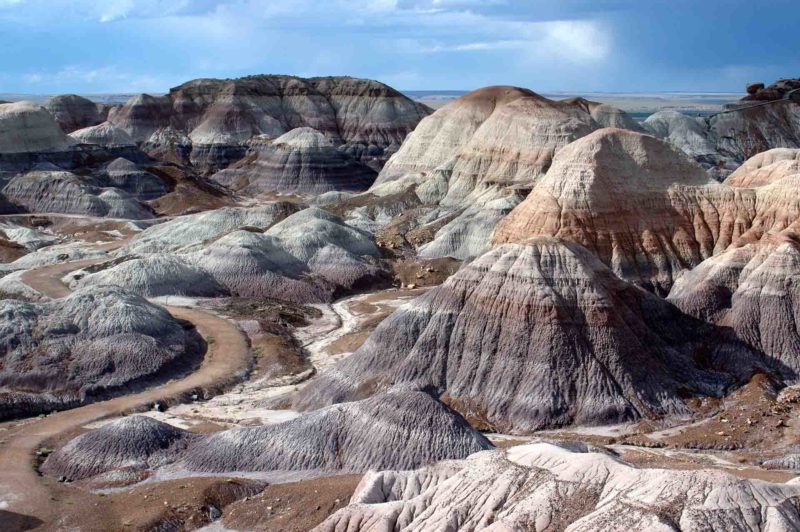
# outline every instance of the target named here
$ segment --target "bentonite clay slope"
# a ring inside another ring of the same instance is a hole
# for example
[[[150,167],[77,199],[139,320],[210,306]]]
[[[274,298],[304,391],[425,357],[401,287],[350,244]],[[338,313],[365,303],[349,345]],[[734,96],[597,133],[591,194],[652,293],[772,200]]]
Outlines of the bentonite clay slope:
[[[79,291],[64,299],[43,303],[30,303],[9,299],[0,302],[0,326],[2,345],[0,360],[0,418],[29,415],[85,403],[176,376],[194,367],[202,356],[202,341],[195,331],[173,317],[166,311],[129,292],[117,287],[98,287]]]
[[[376,468],[408,469],[444,459],[465,457],[475,452],[492,448],[490,443],[457,414],[425,392],[409,388],[389,392],[366,400],[328,407],[276,425],[236,428],[204,436],[195,435],[153,420],[120,420],[80,436],[52,454],[43,469],[48,475],[78,480],[121,469],[147,469],[171,462],[176,463],[179,470],[208,473],[268,471],[363,471]]]
[[[661,299],[619,279],[583,247],[549,238],[539,238],[526,245],[502,245],[475,260],[441,285],[402,308],[383,321],[357,352],[322,374],[299,393],[294,405],[303,409],[358,398],[397,382],[419,381],[429,383],[445,394],[447,402],[467,417],[490,429],[517,433],[571,424],[600,424],[634,420],[644,416],[688,413],[683,399],[690,396],[719,396],[759,364],[757,355],[737,341],[729,341],[713,327],[685,315]]]
[[[714,182],[700,167],[671,145],[650,136],[618,129],[603,129],[573,143],[559,152],[546,176],[541,179],[525,200],[498,224],[493,242],[523,242],[533,235],[551,235],[582,244],[594,253],[621,277],[665,295],[678,275],[716,253],[721,252],[748,232],[756,238],[769,231],[782,231],[800,216],[800,176],[792,176],[756,189],[736,188]]]
[[[160,128],[169,127],[186,134],[192,143],[192,162],[217,168],[226,166],[244,155],[246,141],[256,135],[268,135],[274,138],[295,128],[310,127],[320,131],[338,147],[364,163],[379,169],[388,156],[397,149],[405,137],[430,110],[412,101],[393,89],[376,81],[344,77],[310,78],[264,75],[231,80],[202,79],[191,81],[173,89],[165,97],[137,96],[108,118],[113,124],[125,130],[137,141],[146,141]]]
[[[246,194],[266,192],[320,194],[334,190],[351,191],[362,191],[367,189],[375,179],[376,172],[338,149],[320,132],[311,128],[305,127],[295,129],[274,140],[252,139],[248,155],[241,163],[215,174],[211,179],[231,189]]]
[[[733,530],[744,532],[790,532],[800,528],[800,512],[797,505],[800,488],[796,483],[781,484],[740,478],[715,470],[691,470],[639,469],[613,457],[579,445],[571,446],[572,450],[544,443],[513,447],[506,451],[480,452],[464,460],[444,462],[413,471],[369,472],[360,483],[348,506],[337,512],[316,528],[314,532],[382,532],[388,530],[403,532],[437,530],[467,531],[568,530],[572,532],[620,531]]]
[[[61,95],[50,98],[44,105],[45,109],[51,113],[60,127],[66,134],[78,130],[99,124],[104,121],[108,112],[108,109],[85,98],[74,94]]]
[[[736,187],[756,187],[766,185],[795,174],[800,174],[800,149],[776,148],[758,154],[748,160],[725,180],[725,184]]]
[[[795,233],[773,234],[759,242],[736,247],[705,261],[679,278],[671,290],[668,299],[688,314],[732,328],[737,337],[797,372],[800,372],[800,271],[800,237]]]
[[[13,154],[39,152],[59,152],[67,150],[76,143],[62,131],[50,113],[44,109],[31,102],[23,102],[0,104],[0,154]]]

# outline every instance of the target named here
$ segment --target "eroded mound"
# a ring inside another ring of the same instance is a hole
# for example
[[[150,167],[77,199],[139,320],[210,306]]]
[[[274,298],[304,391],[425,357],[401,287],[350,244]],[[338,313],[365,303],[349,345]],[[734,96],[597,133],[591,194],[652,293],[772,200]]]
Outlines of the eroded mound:
[[[0,418],[35,415],[39,412],[74,406],[140,388],[189,371],[199,362],[202,354],[202,341],[196,332],[164,310],[121,288],[107,286],[80,290],[63,299],[42,303],[29,303],[9,299],[0,301]]]
[[[67,136],[60,128],[50,113],[31,102],[23,102],[0,104],[0,154],[13,154],[39,152],[58,152],[65,151],[74,145],[75,141]]]
[[[725,180],[726,184],[736,187],[756,187],[771,184],[791,175],[800,174],[800,149],[776,148],[758,154],[748,160]]]
[[[795,502],[800,492],[800,486],[745,479],[714,470],[691,470],[639,469],[606,454],[586,449],[569,450],[549,444],[537,443],[500,451],[478,453],[465,460],[445,462],[414,471],[391,471],[368,473],[357,488],[349,506],[337,512],[316,528],[316,532],[352,531],[359,532],[430,530],[562,530],[580,531],[613,530],[692,530],[791,531],[800,527],[800,512]]]
[[[274,140],[254,140],[250,142],[250,151],[244,162],[214,175],[213,180],[241,193],[249,195],[273,191],[284,193],[321,194],[330,191],[362,191],[368,189],[377,175],[373,169],[359,162],[340,150],[320,132],[311,128],[304,127],[295,129]]]
[[[108,111],[104,106],[95,103],[83,97],[72,94],[61,95],[50,98],[45,104],[45,109],[51,113],[62,130],[67,133],[97,125],[103,122]]]
[[[146,230],[129,244],[116,252],[117,260],[90,270],[73,273],[67,278],[72,286],[119,285],[147,296],[185,295],[190,296],[234,295],[246,297],[268,297],[295,302],[314,302],[329,301],[344,292],[388,283],[389,276],[378,260],[379,252],[370,235],[344,224],[340,218],[316,208],[305,209],[275,223],[287,214],[287,204],[274,204],[250,209],[231,208],[178,219]]]
[[[708,259],[678,279],[667,298],[687,314],[732,328],[739,338],[797,372],[800,372],[800,332],[796,325],[800,316],[800,238],[795,232],[772,236],[759,242],[736,247]]]
[[[46,474],[76,480],[128,470],[146,471],[168,464],[171,470],[206,473],[287,471],[361,472],[375,468],[412,468],[444,459],[463,458],[475,452],[492,448],[491,444],[456,413],[427,393],[408,386],[366,400],[333,406],[275,425],[237,428],[201,436],[191,434],[160,422],[138,416],[106,425],[75,438],[48,458],[43,469]]]
[[[39,213],[54,213],[116,218],[137,219],[146,219],[153,218],[153,213],[136,199],[123,190],[115,188],[100,188],[94,180],[51,167],[16,176],[4,187],[2,193],[8,200],[30,212]]]
[[[665,301],[619,279],[584,248],[551,238],[540,238],[523,245],[502,245],[475,260],[441,285],[395,312],[381,324],[356,353],[332,367],[300,391],[294,405],[303,409],[359,398],[398,382],[425,381],[445,395],[446,401],[478,425],[499,431],[519,433],[572,424],[607,424],[654,416],[689,414],[685,399],[694,396],[720,396],[761,365],[760,355],[707,324],[687,316]]]
[[[532,236],[549,235],[579,243],[593,252],[619,276],[661,294],[667,294],[675,278],[683,271],[724,250],[745,235],[756,239],[766,232],[783,230],[800,216],[800,176],[792,176],[756,189],[736,188],[714,182],[701,168],[672,146],[650,136],[617,129],[603,129],[573,143],[559,152],[546,176],[541,179],[526,199],[498,224],[493,242],[523,242]]]
[[[295,128],[310,127],[322,132],[336,146],[357,160],[378,170],[429,109],[412,101],[393,89],[376,81],[344,77],[311,78],[271,75],[263,75],[230,80],[204,79],[193,80],[173,89],[163,98],[140,94],[108,117],[110,122],[123,129],[137,141],[147,141],[159,130],[170,126],[191,140],[191,161],[197,168],[212,170],[224,168],[245,156],[247,141],[254,136],[268,135],[274,138]]]
[[[57,478],[63,477],[69,480],[80,480],[118,469],[141,469],[157,466],[167,461],[185,448],[195,435],[183,430],[145,416],[128,416],[78,436],[50,455],[41,467],[43,473]]]

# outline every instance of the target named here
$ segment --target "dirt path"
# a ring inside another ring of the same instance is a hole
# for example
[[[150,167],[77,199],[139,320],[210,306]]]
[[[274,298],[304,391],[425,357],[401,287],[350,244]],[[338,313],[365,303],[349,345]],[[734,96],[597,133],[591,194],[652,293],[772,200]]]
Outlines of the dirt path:
[[[246,337],[230,322],[202,310],[167,306],[167,310],[177,318],[191,321],[204,338],[214,338],[199,369],[184,379],[173,381],[137,394],[117,398],[54,414],[40,420],[22,424],[10,430],[0,451],[0,530],[17,530],[31,522],[31,516],[45,523],[52,523],[59,515],[58,502],[54,502],[46,482],[38,475],[33,466],[34,454],[44,441],[100,419],[147,407],[156,401],[171,401],[199,388],[217,387],[243,378],[252,365],[253,360]],[[47,266],[27,272],[22,278],[26,284],[50,297],[59,298],[69,294],[69,289],[60,282],[60,278],[72,271],[107,259],[101,258]]]

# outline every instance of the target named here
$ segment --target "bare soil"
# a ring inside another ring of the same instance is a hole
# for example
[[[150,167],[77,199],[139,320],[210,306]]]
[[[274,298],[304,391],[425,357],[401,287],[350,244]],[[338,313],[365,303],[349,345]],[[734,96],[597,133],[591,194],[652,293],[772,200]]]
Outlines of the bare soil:
[[[361,479],[361,475],[341,475],[291,483],[270,485],[259,495],[232,504],[225,512],[223,527],[239,530],[250,530],[280,532],[307,532],[322,522],[330,515],[347,504]]]

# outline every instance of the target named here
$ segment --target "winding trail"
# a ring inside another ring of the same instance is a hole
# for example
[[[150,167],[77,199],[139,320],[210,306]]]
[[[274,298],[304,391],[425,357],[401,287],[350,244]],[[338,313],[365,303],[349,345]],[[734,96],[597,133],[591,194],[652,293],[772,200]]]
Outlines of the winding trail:
[[[15,529],[14,519],[29,519],[31,515],[45,524],[53,524],[59,515],[58,503],[53,501],[49,488],[33,467],[35,451],[47,440],[65,432],[77,429],[88,423],[134,410],[146,408],[156,401],[174,401],[199,388],[213,388],[228,385],[244,378],[253,365],[253,359],[246,336],[232,323],[205,311],[180,307],[164,306],[174,317],[192,322],[202,337],[213,339],[198,370],[182,379],[169,382],[142,392],[59,412],[36,421],[21,424],[3,435],[7,440],[0,447],[0,530]],[[108,260],[104,257],[46,266],[25,272],[22,281],[50,298],[59,298],[69,295],[70,291],[59,279],[71,271]],[[103,249],[118,247],[122,243],[116,242]]]

